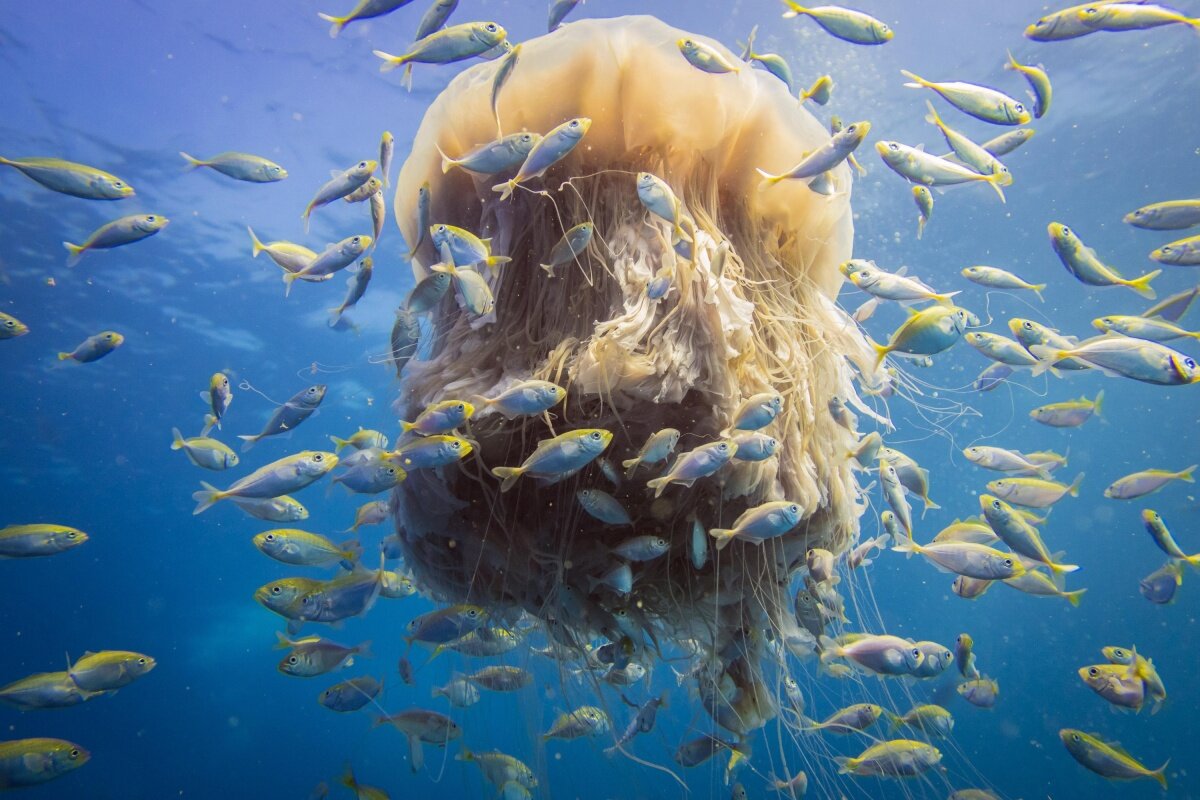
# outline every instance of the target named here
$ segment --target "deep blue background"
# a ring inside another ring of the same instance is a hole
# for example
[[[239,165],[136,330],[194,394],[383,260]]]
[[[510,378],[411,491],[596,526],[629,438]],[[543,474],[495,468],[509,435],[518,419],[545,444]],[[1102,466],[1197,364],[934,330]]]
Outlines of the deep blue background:
[[[263,237],[322,243],[369,230],[365,206],[321,209],[306,239],[297,215],[329,171],[374,155],[381,130],[395,133],[399,164],[425,107],[456,69],[419,67],[411,95],[379,75],[370,49],[402,50],[425,9],[421,2],[331,38],[315,14],[351,5],[305,2],[13,4],[0,16],[0,155],[57,155],[107,168],[137,186],[138,198],[111,205],[49,193],[11,170],[0,171],[0,308],[30,324],[32,334],[0,345],[0,524],[48,520],[82,527],[93,537],[84,548],[56,558],[0,563],[0,683],[63,666],[64,653],[115,647],[150,652],[161,666],[116,696],[64,711],[24,714],[0,707],[2,738],[48,735],[77,740],[94,753],[84,770],[26,794],[33,797],[142,798],[235,796],[302,797],[352,760],[362,779],[401,797],[491,796],[475,767],[449,761],[440,782],[441,752],[429,748],[427,773],[411,775],[402,738],[390,728],[371,732],[366,714],[336,716],[315,703],[329,679],[298,680],[277,673],[276,618],[252,601],[253,588],[290,571],[255,552],[249,537],[266,528],[224,505],[193,518],[190,496],[202,474],[169,448],[171,426],[196,430],[204,410],[196,395],[218,369],[280,401],[317,378],[331,385],[323,410],[288,442],[263,442],[234,474],[362,425],[396,433],[388,407],[397,388],[382,356],[394,308],[411,285],[399,235],[390,220],[376,254],[376,278],[354,318],[360,333],[329,331],[324,310],[342,299],[343,281],[301,286],[285,302],[274,265],[250,258],[245,224]],[[1049,543],[1085,567],[1072,582],[1089,590],[1080,609],[999,588],[972,604],[951,595],[949,577],[889,553],[853,583],[858,626],[950,643],[962,629],[974,634],[981,668],[1001,681],[1001,700],[990,713],[947,698],[958,719],[955,740],[943,746],[950,778],[898,784],[835,778],[830,753],[857,753],[861,740],[809,736],[796,745],[772,726],[755,738],[754,768],[763,774],[806,766],[818,797],[945,796],[947,788],[990,783],[1006,797],[1152,797],[1153,783],[1107,784],[1074,764],[1056,739],[1063,725],[1102,731],[1154,767],[1171,756],[1172,796],[1200,796],[1192,743],[1200,692],[1195,670],[1197,589],[1189,573],[1175,606],[1153,607],[1139,596],[1136,582],[1163,562],[1137,519],[1142,504],[1104,500],[1101,489],[1118,476],[1147,467],[1178,469],[1198,460],[1197,392],[1072,373],[1066,381],[1028,379],[983,396],[960,391],[987,362],[963,345],[917,376],[929,384],[920,403],[893,402],[900,429],[888,439],[933,470],[933,497],[945,507],[920,524],[921,535],[977,510],[975,495],[988,478],[957,453],[976,440],[1022,449],[1071,449],[1068,476],[1087,471],[1082,496],[1062,502],[1045,530]],[[855,184],[856,254],[953,289],[999,333],[1010,316],[1028,316],[1084,336],[1102,313],[1139,313],[1146,304],[1127,290],[1085,288],[1064,272],[1046,243],[1045,224],[1062,220],[1129,276],[1152,267],[1144,254],[1174,236],[1129,229],[1120,216],[1143,203],[1193,195],[1200,184],[1200,75],[1195,34],[1173,28],[1040,45],[1023,39],[1020,31],[1043,11],[1041,2],[863,2],[898,32],[886,47],[854,47],[827,36],[810,21],[784,22],[776,2],[694,2],[649,5],[668,22],[733,44],[759,23],[758,45],[787,55],[801,84],[829,71],[837,84],[828,113],[873,121],[872,135],[945,150],[922,118],[927,94],[901,88],[901,67],[934,79],[979,81],[1023,96],[1024,80],[1002,70],[1005,49],[1047,66],[1055,85],[1053,108],[1030,144],[1006,159],[1016,178],[1004,207],[983,187],[941,193],[924,241],[917,242],[910,190],[864,146],[869,175]],[[679,796],[678,786],[658,772],[604,756],[589,742],[535,744],[558,710],[589,695],[575,688],[566,701],[557,671],[538,661],[539,689],[491,698],[457,717],[474,749],[500,747],[535,766],[547,797]],[[400,628],[426,601],[386,601],[333,637],[348,644],[373,638],[377,654],[336,679],[368,671],[385,679],[387,709],[431,704],[428,688],[464,664],[444,655],[407,687],[396,678]],[[1134,644],[1159,665],[1172,699],[1157,716],[1113,714],[1074,674],[1107,644]],[[122,250],[90,255],[68,272],[62,248],[116,215],[162,213],[174,220],[162,235]],[[292,173],[282,184],[257,186],[181,170],[180,149],[201,157],[231,148],[267,155]],[[867,696],[907,703],[908,684],[817,679],[810,668],[797,674],[816,716]],[[706,721],[677,689],[657,731],[635,746],[640,757],[672,766],[669,753]],[[1032,405],[1097,392],[1106,389],[1105,417],[1073,432],[1045,429],[1026,419]],[[544,5],[465,1],[452,20],[497,19],[518,42],[544,31]],[[957,271],[975,263],[994,264],[1048,284],[1046,305],[965,284]],[[1200,549],[1193,486],[1175,485],[1151,499],[1187,550]],[[299,495],[312,512],[309,529],[330,533],[348,526],[359,499],[319,484]],[[105,327],[124,332],[126,346],[98,364],[62,369],[53,356]],[[271,406],[250,391],[237,392],[225,434],[257,432]],[[694,797],[726,797],[716,760],[686,775]],[[574,16],[610,16],[647,10],[645,3],[594,0]],[[982,141],[999,131],[940,105],[948,122]],[[1156,282],[1162,296],[1194,284],[1197,272],[1171,267]],[[867,327],[879,339],[903,318],[899,308],[884,308]],[[751,797],[768,795],[761,778],[743,772]],[[968,413],[937,416],[927,409],[957,407]],[[366,532],[368,551],[386,529]],[[660,668],[655,686],[675,682]]]

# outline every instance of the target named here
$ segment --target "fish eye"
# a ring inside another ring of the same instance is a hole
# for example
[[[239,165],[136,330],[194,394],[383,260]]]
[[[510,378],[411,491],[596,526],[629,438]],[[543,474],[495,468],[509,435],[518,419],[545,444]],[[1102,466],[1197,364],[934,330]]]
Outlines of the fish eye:
[[[323,461],[323,455],[319,453],[313,455],[312,460],[319,463]]]
[[[490,23],[484,27],[488,32],[493,32],[497,31],[497,27],[494,23]]]
[[[921,655],[921,651],[917,648],[913,648],[910,652],[914,657],[919,656]]]
[[[726,451],[728,448],[727,444],[723,443],[721,443],[718,448],[718,449],[722,451]]]
[[[113,340],[113,335],[111,334],[106,334],[104,338],[109,341]]]
[[[472,609],[467,612],[467,616],[471,618],[474,618],[478,616],[478,612],[474,609]]]
[[[999,510],[1001,509],[1001,503],[998,499],[993,501],[991,505],[994,509]]]
[[[5,326],[11,328],[15,327],[15,321],[13,320],[6,320],[5,322]]]
[[[1005,558],[1003,564],[1004,562],[1004,566],[1009,567],[1013,566],[1014,561],[1010,558]]]
[[[1088,669],[1089,674],[1093,677],[1097,676],[1099,674],[1099,670],[1094,666]]]
[[[293,655],[288,658],[288,663],[292,665],[294,665],[298,662],[298,658],[294,655]]]
[[[1195,369],[1197,365],[1195,359],[1188,357],[1184,359],[1185,366],[1189,369]]]
[[[844,129],[846,132],[851,134],[855,133],[857,128],[856,124],[853,124]]]
[[[1094,7],[1085,8],[1083,13],[1089,15],[1095,15],[1099,10]]]
[[[655,544],[659,547],[663,547],[667,545],[667,542],[662,538],[660,537],[655,539]]]
[[[140,657],[136,662],[140,665],[145,665],[146,661],[145,657]]]
[[[270,590],[273,595],[279,595],[282,590],[280,586],[276,585],[271,587]]]
[[[579,127],[580,123],[579,120],[572,120],[570,123],[570,127],[575,128]]]
[[[114,187],[119,189],[124,187],[125,186],[123,182],[119,181],[115,181],[113,184]]]
[[[953,657],[951,651],[947,650],[943,652],[943,658],[946,659],[950,659]]]
[[[793,504],[788,508],[794,513],[799,513],[800,509],[800,508],[797,504]]]
[[[1063,226],[1061,230],[1064,236],[1068,236],[1072,235],[1070,230],[1067,226]]]
[[[590,438],[596,441],[598,441],[602,438],[600,433],[598,431],[590,434]]]
[[[688,48],[693,47],[694,43],[689,39],[685,39],[683,43],[683,47]]]
[[[1160,248],[1160,252],[1163,254],[1167,254],[1173,251],[1169,245],[1165,245]]]
[[[368,166],[366,161],[360,161],[357,168],[364,169]]]
[[[1025,110],[1023,104],[1017,102],[1014,106],[1015,110],[1019,113],[1023,113]]]
[[[74,748],[69,751],[69,758],[73,760],[78,758],[80,755],[80,750]]]
[[[888,142],[888,148],[893,151],[897,151],[900,149],[899,148],[898,144],[894,142],[890,142],[889,144]]]
[[[149,215],[146,217],[146,221],[152,223],[156,221],[156,217],[153,215]]]
[[[1115,656],[1119,658],[1123,658],[1127,655],[1124,650],[1119,648],[1113,650]]]
[[[274,534],[269,533],[265,535],[265,541],[270,542],[274,541],[275,537]]]
[[[461,403],[460,403],[455,406],[455,410],[456,410],[460,412],[465,412],[465,404]]]

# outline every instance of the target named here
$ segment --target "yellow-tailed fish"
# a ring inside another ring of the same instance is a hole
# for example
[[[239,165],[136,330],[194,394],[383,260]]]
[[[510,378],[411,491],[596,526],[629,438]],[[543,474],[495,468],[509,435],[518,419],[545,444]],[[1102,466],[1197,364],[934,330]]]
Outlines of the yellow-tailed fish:
[[[125,181],[104,171],[85,165],[56,158],[33,157],[14,159],[0,157],[0,165],[11,166],[32,180],[51,190],[80,198],[102,200],[118,200],[135,195],[134,189]]]
[[[789,19],[800,16],[809,17],[830,34],[844,41],[865,45],[879,45],[889,41],[895,36],[890,27],[882,21],[862,12],[838,6],[803,7],[792,0],[783,0],[789,9],[782,16]]]
[[[142,214],[123,217],[108,223],[95,230],[82,244],[74,244],[70,242],[63,242],[63,246],[68,252],[67,267],[74,267],[88,251],[103,249],[110,249],[136,242],[154,235],[169,224],[169,220],[161,215],[149,214]]]
[[[181,151],[180,156],[186,160],[188,170],[207,167],[228,177],[245,182],[265,183],[280,181],[288,177],[287,171],[282,167],[267,159],[250,154],[237,152],[224,152],[207,159],[198,159]]]
[[[1176,480],[1188,483],[1194,483],[1193,474],[1199,465],[1192,465],[1181,471],[1175,472],[1158,469],[1139,471],[1118,479],[1105,489],[1105,497],[1113,499],[1134,499],[1151,494],[1161,489],[1171,482]]]
[[[952,105],[967,114],[983,121],[1003,125],[1022,125],[1031,121],[1031,115],[1022,103],[1003,93],[985,86],[964,82],[935,82],[926,80],[906,70],[901,70],[902,74],[911,81],[903,85],[909,88],[928,88],[940,95]]]
[[[1161,274],[1162,270],[1156,270],[1134,279],[1125,279],[1113,268],[1103,263],[1092,248],[1086,246],[1069,227],[1057,222],[1053,222],[1047,227],[1052,247],[1066,269],[1081,282],[1093,286],[1124,286],[1149,299],[1156,299],[1156,293],[1149,283],[1156,277]]]
[[[1141,778],[1151,778],[1157,781],[1165,791],[1167,785],[1165,770],[1169,761],[1156,770],[1150,770],[1135,759],[1118,744],[1103,741],[1098,736],[1074,729],[1065,728],[1059,731],[1060,740],[1077,762],[1088,769],[1110,780],[1131,780]]]

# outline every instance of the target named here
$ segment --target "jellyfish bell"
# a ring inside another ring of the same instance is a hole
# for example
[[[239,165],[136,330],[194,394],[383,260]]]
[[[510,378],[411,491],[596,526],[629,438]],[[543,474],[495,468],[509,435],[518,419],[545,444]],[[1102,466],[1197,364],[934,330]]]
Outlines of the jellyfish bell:
[[[754,69],[713,75],[692,67],[675,44],[685,33],[649,16],[580,21],[522,44],[520,57],[491,104],[498,63],[482,63],[458,75],[428,109],[398,179],[395,216],[406,241],[419,242],[418,189],[430,186],[427,224],[455,225],[490,241],[491,252],[512,259],[495,271],[477,265],[496,302],[485,314],[471,313],[452,289],[431,309],[421,355],[405,364],[397,412],[406,420],[434,401],[495,395],[525,379],[550,380],[566,388],[566,399],[546,415],[512,418],[483,409],[469,423],[478,459],[438,470],[415,470],[395,491],[398,530],[406,562],[421,589],[438,601],[485,605],[495,620],[527,613],[543,621],[548,635],[567,647],[629,635],[646,658],[682,641],[710,662],[696,675],[703,694],[735,709],[714,714],[722,725],[759,726],[776,713],[759,665],[772,644],[804,638],[793,617],[788,588],[812,547],[841,553],[858,534],[858,486],[845,456],[856,438],[827,411],[835,396],[858,406],[852,378],[873,373],[871,352],[856,325],[833,303],[852,244],[849,169],[842,163],[826,174],[820,194],[798,179],[767,186],[756,169],[779,174],[828,140],[825,129],[772,75]],[[762,430],[779,444],[766,460],[731,461],[689,487],[673,482],[657,500],[644,482],[665,472],[670,462],[656,464],[613,487],[595,461],[567,474],[522,478],[505,493],[490,469],[521,464],[541,441],[575,429],[602,428],[614,435],[604,455],[614,463],[635,457],[649,436],[667,427],[683,432],[675,454],[721,439],[741,402],[764,391],[782,395],[782,409]],[[517,168],[488,177],[441,167],[444,153],[453,158],[513,131],[547,132],[576,117],[592,120],[586,135],[564,158],[502,200],[491,188],[516,174]],[[737,542],[695,567],[692,528],[729,528],[748,509],[781,499],[804,510],[799,523],[773,539]],[[603,488],[629,512],[636,534],[660,537],[671,544],[665,556],[632,564],[632,586],[599,580],[621,563],[613,551],[631,532],[584,513],[575,496],[585,488]],[[638,173],[661,177],[678,199],[682,225],[649,212],[639,199]],[[540,267],[566,230],[591,221],[594,233],[586,247],[549,277]],[[412,261],[419,282],[442,257],[425,236]],[[671,284],[658,300],[646,292],[652,281],[666,277]],[[701,39],[735,62],[719,43]]]

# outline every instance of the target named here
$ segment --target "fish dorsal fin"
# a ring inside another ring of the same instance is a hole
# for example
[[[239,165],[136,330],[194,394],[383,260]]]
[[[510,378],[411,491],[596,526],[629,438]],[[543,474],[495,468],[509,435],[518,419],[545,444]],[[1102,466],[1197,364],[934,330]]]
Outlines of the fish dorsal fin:
[[[98,654],[94,651],[88,650],[84,652],[83,656],[81,656],[81,659],[93,656]]]
[[[906,275],[908,270],[907,265],[903,265],[892,274],[898,277],[902,277]]]
[[[343,175],[343,170],[331,169],[330,172],[330,177],[334,178],[339,177]]]
[[[911,149],[919,151],[923,153],[925,152],[925,147],[924,143],[920,143],[916,145]]]
[[[919,315],[921,309],[918,309],[910,306],[905,308],[908,313],[910,319],[915,316]]]

